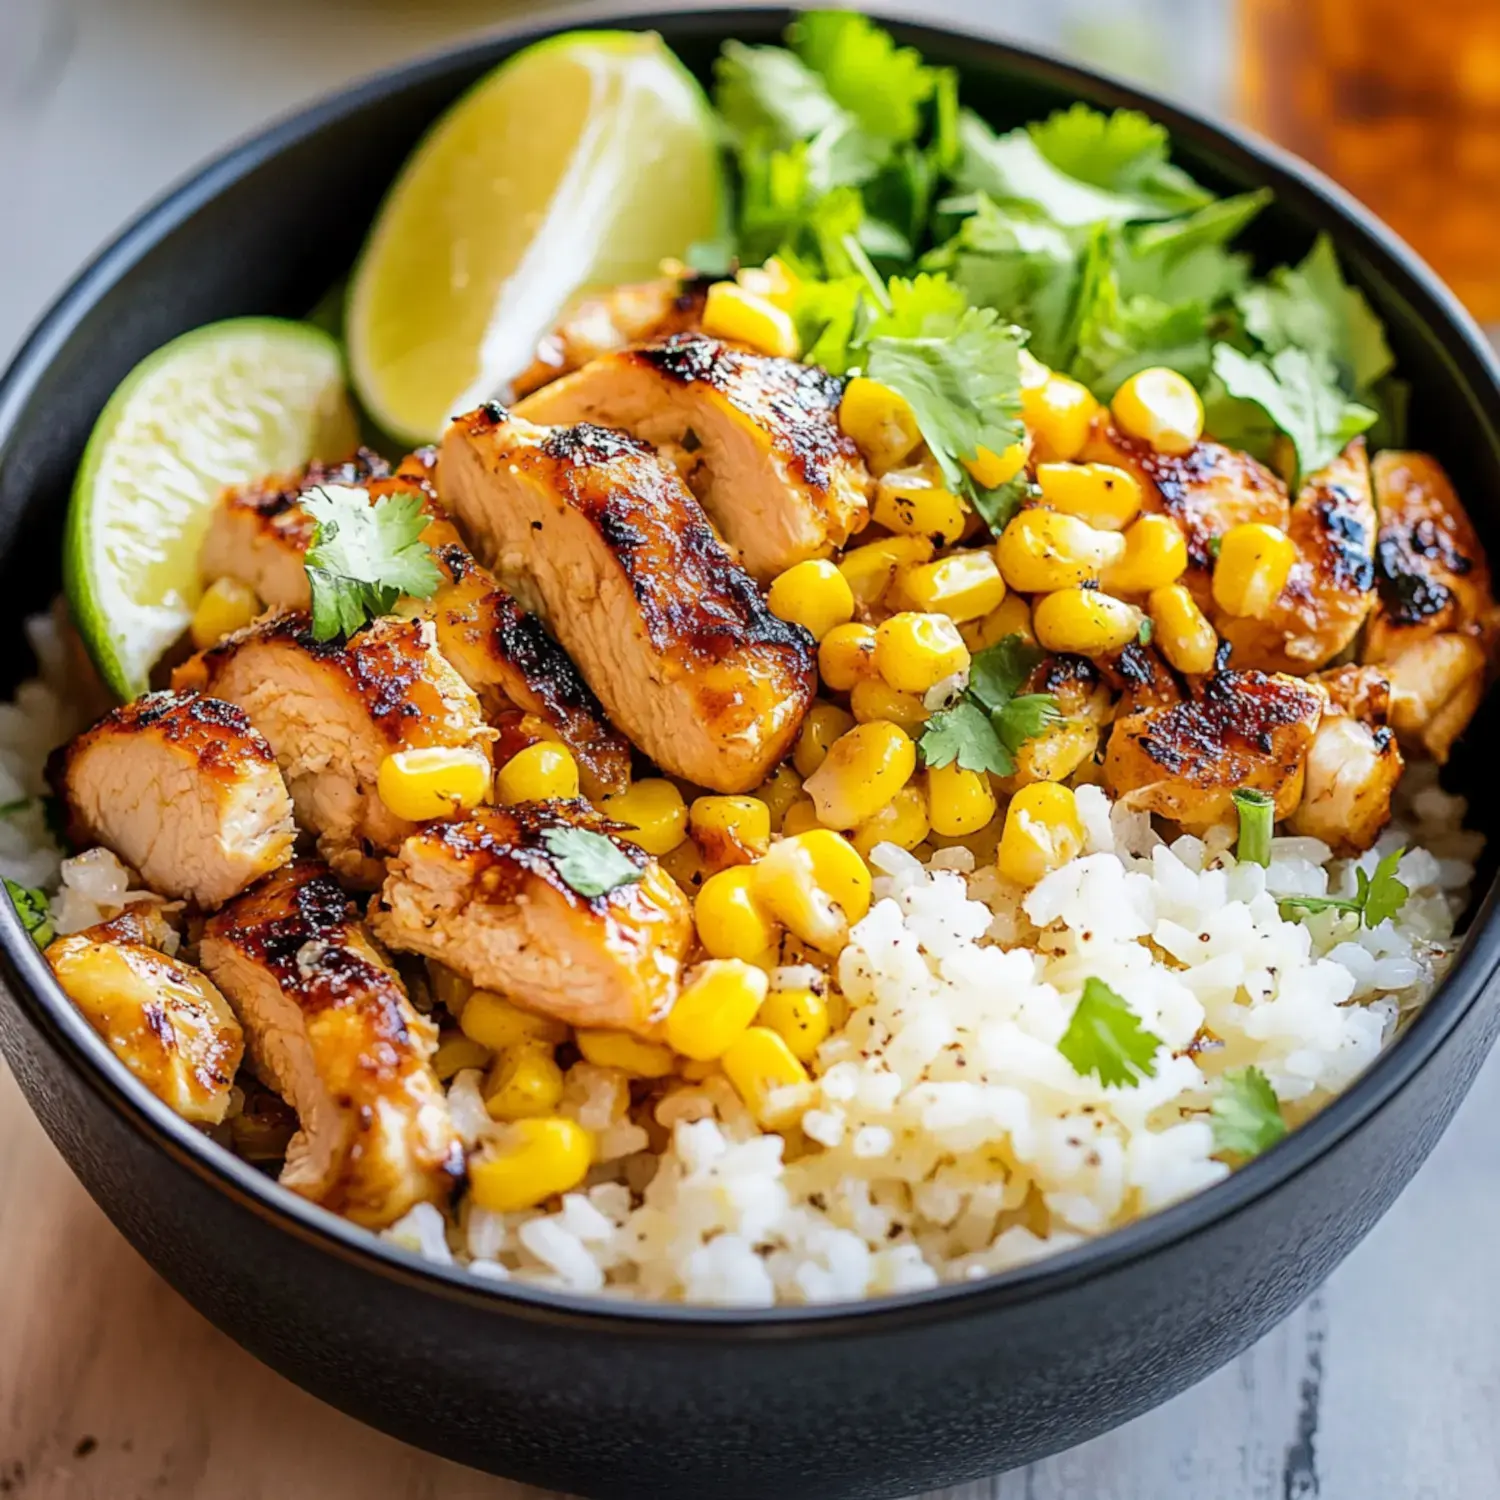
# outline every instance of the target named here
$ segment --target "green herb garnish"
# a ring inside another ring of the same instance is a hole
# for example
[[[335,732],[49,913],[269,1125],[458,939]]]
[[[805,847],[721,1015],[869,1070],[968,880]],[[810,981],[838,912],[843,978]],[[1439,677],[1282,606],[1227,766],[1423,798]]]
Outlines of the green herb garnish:
[[[957,704],[932,716],[919,743],[925,765],[942,767],[956,761],[962,769],[1010,776],[1015,770],[1014,757],[1024,743],[1062,720],[1052,694],[1018,694],[1018,690],[1045,655],[1038,647],[1029,646],[1015,633],[974,655],[967,688]]]
[[[1396,876],[1400,861],[1406,851],[1402,848],[1391,852],[1380,860],[1372,877],[1361,868],[1356,868],[1357,895],[1351,898],[1296,896],[1280,897],[1278,903],[1282,916],[1293,921],[1301,914],[1335,911],[1357,915],[1368,929],[1376,927],[1399,912],[1410,895],[1409,888]]]
[[[1235,858],[1241,862],[1269,866],[1274,826],[1274,799],[1263,792],[1250,788],[1234,790],[1231,797],[1239,817],[1239,832]]]
[[[602,896],[624,885],[640,881],[644,873],[608,837],[588,830],[568,828],[547,830],[543,835],[543,844],[555,861],[557,873],[574,892],[587,898]]]
[[[1125,1000],[1104,982],[1092,977],[1085,981],[1083,993],[1057,1048],[1080,1076],[1093,1073],[1104,1086],[1137,1087],[1141,1079],[1155,1076],[1155,1055],[1162,1041],[1147,1030]]]
[[[45,893],[39,889],[26,887],[7,877],[2,882],[11,899],[18,917],[38,948],[45,949],[53,940],[56,934],[51,919],[48,899]]]
[[[301,498],[301,504],[317,524],[312,544],[305,556],[305,567],[311,587],[313,637],[320,642],[350,635],[375,618],[390,612],[402,595],[429,598],[443,581],[441,572],[420,538],[428,523],[417,495],[387,496],[371,505],[366,491],[343,486],[317,487]]]
[[[1273,1145],[1288,1132],[1276,1094],[1263,1072],[1253,1066],[1228,1071],[1220,1078],[1220,1090],[1211,1102],[1210,1111],[1215,1150],[1243,1157],[1256,1156]]]
[[[0,817],[9,817],[22,812],[31,807],[36,799],[27,796],[0,804]]]

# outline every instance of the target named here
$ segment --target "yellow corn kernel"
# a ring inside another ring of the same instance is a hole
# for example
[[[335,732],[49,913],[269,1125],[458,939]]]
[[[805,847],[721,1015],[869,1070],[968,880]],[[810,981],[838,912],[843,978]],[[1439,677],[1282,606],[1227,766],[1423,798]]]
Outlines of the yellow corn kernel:
[[[1099,727],[1090,717],[1079,715],[1068,717],[1026,740],[1014,754],[1016,769],[1014,776],[1002,779],[1002,789],[1010,791],[1038,781],[1061,782],[1071,777],[1094,758],[1099,742]]]
[[[771,992],[761,1007],[756,1022],[779,1035],[795,1058],[804,1063],[812,1062],[818,1048],[831,1032],[829,1007],[821,994],[809,988],[797,987]]]
[[[945,766],[928,768],[927,790],[932,830],[945,837],[961,837],[985,828],[995,815],[997,803],[988,775],[963,769],[956,760]]]
[[[453,816],[476,806],[487,798],[491,786],[491,765],[486,753],[476,748],[436,746],[395,752],[385,757],[378,770],[377,787],[381,801],[396,817],[415,822]]]
[[[790,1122],[801,1099],[794,1098],[783,1100],[776,1097],[780,1092],[808,1082],[808,1073],[780,1035],[767,1027],[751,1026],[738,1037],[721,1059],[721,1068],[761,1127],[772,1129]]]
[[[884,620],[875,631],[875,666],[882,680],[896,691],[917,695],[923,694],[943,680],[967,669],[970,663],[970,653],[953,621],[943,614],[903,612]]]
[[[915,778],[899,791],[893,799],[873,815],[849,832],[848,837],[861,856],[867,860],[876,846],[882,843],[891,843],[904,850],[913,849],[927,838],[931,828],[926,791]]]
[[[1189,452],[1203,435],[1204,409],[1198,394],[1191,382],[1175,371],[1162,367],[1152,367],[1131,376],[1120,386],[1110,404],[1115,423],[1127,435],[1148,444],[1158,452],[1171,455],[1183,455]]]
[[[1103,656],[1119,651],[1138,636],[1142,619],[1141,612],[1132,606],[1096,589],[1074,588],[1053,592],[1038,600],[1033,611],[1033,621],[1038,642],[1048,650],[1088,656]]]
[[[1147,608],[1153,624],[1153,642],[1173,667],[1186,674],[1204,674],[1212,670],[1218,645],[1217,634],[1185,586],[1173,583],[1153,590],[1148,597]]]
[[[789,313],[769,300],[734,283],[720,281],[708,287],[702,317],[702,329],[706,334],[740,343],[767,355],[794,358],[800,351],[800,342],[794,320]]]
[[[679,1065],[678,1076],[688,1083],[702,1082],[710,1078],[721,1074],[717,1059],[701,1062],[683,1057]]]
[[[549,1047],[534,1044],[512,1047],[497,1058],[484,1085],[483,1094],[487,1111],[493,1120],[510,1121],[547,1115],[556,1109],[563,1096],[564,1076]]]
[[[853,845],[837,832],[822,827],[780,840],[754,868],[754,894],[799,939],[822,952],[837,953],[846,940],[849,928],[867,915],[871,901],[871,874]]]
[[[437,1001],[445,1007],[456,1021],[460,1019],[469,998],[474,992],[474,986],[467,978],[430,957],[425,963],[430,990]]]
[[[836,565],[824,559],[810,559],[794,565],[776,577],[770,586],[766,600],[771,611],[780,619],[803,626],[819,642],[835,626],[851,621],[854,613],[855,599],[849,583]]]
[[[1067,462],[1076,459],[1086,444],[1099,403],[1085,386],[1065,376],[1050,374],[1039,384],[1027,386],[1023,377],[1021,396],[1023,418],[1033,444],[1033,453],[1040,462]]]
[[[805,791],[813,799],[820,822],[828,828],[849,829],[863,822],[889,802],[911,778],[916,768],[916,748],[911,738],[897,726],[886,721],[857,725],[834,744],[820,769],[805,782]]]
[[[834,692],[849,692],[860,679],[875,675],[874,655],[875,631],[866,624],[850,622],[833,628],[819,644],[818,657],[819,671],[825,685]]]
[[[539,741],[522,749],[505,762],[496,775],[496,799],[504,805],[553,799],[576,799],[579,795],[579,772],[576,760],[566,746],[546,741]]]
[[[1077,856],[1083,847],[1084,834],[1073,791],[1054,782],[1040,781],[1020,789],[1009,804],[997,853],[997,865],[1000,875],[1022,886],[1033,886],[1047,874]]]
[[[963,460],[965,468],[977,483],[987,489],[995,488],[1015,478],[1027,461],[1030,449],[1029,437],[1011,444],[998,454],[983,446],[978,446],[974,458]]]
[[[963,624],[959,629],[972,654],[983,650],[1012,635],[1018,635],[1027,643],[1034,642],[1030,602],[1021,594],[1009,594],[999,606],[981,619]]]
[[[694,915],[699,941],[713,958],[752,961],[776,943],[778,934],[777,923],[755,894],[754,867],[741,865],[710,876],[699,889],[694,904]]]
[[[824,826],[818,817],[816,805],[810,796],[802,793],[794,802],[785,815],[781,832],[784,837],[789,837]]]
[[[1037,466],[1036,478],[1044,502],[1059,511],[1078,516],[1097,529],[1109,531],[1123,530],[1139,513],[1143,498],[1140,484],[1133,475],[1115,466],[1103,463],[1050,463]]]
[[[1280,529],[1265,523],[1247,522],[1232,527],[1223,535],[1212,578],[1212,592],[1215,603],[1229,615],[1266,619],[1286,584],[1297,555],[1295,543]]]
[[[492,1054],[489,1048],[463,1035],[454,1035],[443,1038],[432,1057],[432,1067],[439,1081],[446,1082],[455,1077],[458,1072],[470,1069],[484,1069],[489,1066]]]
[[[996,608],[1005,596],[1006,586],[992,552],[987,549],[952,553],[939,559],[898,569],[893,593],[900,608],[944,615],[957,622],[978,618]]]
[[[252,588],[237,579],[222,576],[207,587],[193,613],[190,624],[190,635],[195,647],[203,651],[216,644],[225,636],[251,623],[261,612],[264,606]]]
[[[703,1063],[721,1056],[755,1019],[757,1012],[767,995],[768,979],[764,972],[748,963],[731,959],[706,962],[698,966],[686,981],[664,1023],[666,1039],[677,1054]]]
[[[471,1196],[479,1207],[495,1213],[515,1212],[536,1206],[581,1184],[593,1161],[593,1141],[590,1132],[571,1119],[555,1116],[515,1121],[500,1141],[481,1150],[467,1165]]]
[[[890,722],[915,736],[931,716],[921,698],[892,688],[879,677],[858,682],[850,693],[850,707],[854,720],[859,723]]]
[[[935,546],[949,545],[963,534],[969,513],[963,501],[945,487],[940,473],[934,469],[906,468],[885,473],[879,480],[871,513],[873,521],[894,533],[930,537]]]
[[[736,282],[746,290],[790,312],[797,295],[801,279],[778,257],[772,256],[761,267],[741,267],[736,274]]]
[[[1188,562],[1186,539],[1181,525],[1171,516],[1155,513],[1142,516],[1125,531],[1125,548],[1123,556],[1103,570],[1100,583],[1111,593],[1139,595],[1174,582],[1185,572]]]
[[[932,557],[934,549],[930,539],[922,536],[892,536],[846,551],[837,565],[850,587],[857,604],[864,609],[874,609],[894,580],[898,569],[926,562]]]
[[[835,704],[816,701],[805,716],[793,754],[793,763],[797,772],[804,780],[814,774],[821,766],[831,746],[854,726],[855,721],[851,713]]]
[[[753,794],[767,805],[773,831],[780,831],[782,823],[788,809],[801,793],[802,778],[790,764],[783,763],[772,774]]]
[[[663,778],[647,778],[633,783],[626,791],[605,796],[597,804],[604,816],[627,826],[617,835],[656,856],[668,853],[681,843],[687,832],[687,808],[681,793],[673,783]]]
[[[770,808],[756,797],[744,795],[713,795],[696,798],[689,810],[689,826],[692,837],[703,854],[709,871],[717,871],[736,865],[746,864],[762,856],[769,846],[771,829]]]
[[[575,1043],[585,1060],[597,1066],[614,1068],[631,1076],[652,1079],[669,1076],[674,1070],[676,1060],[670,1048],[659,1043],[650,1042],[626,1032],[611,1030],[578,1029],[574,1034]]]
[[[891,388],[866,377],[857,377],[849,381],[840,403],[838,416],[841,429],[859,448],[870,470],[878,475],[894,467],[910,456],[922,439],[914,413],[904,398]]]
[[[1096,580],[1102,570],[1124,554],[1126,543],[1121,533],[1098,530],[1077,517],[1032,506],[1017,513],[1005,527],[995,549],[1000,573],[1008,587],[1026,593],[1044,593]]]
[[[569,1028],[561,1021],[524,1010],[492,991],[474,990],[464,1006],[459,1028],[467,1038],[496,1052],[527,1042],[558,1044],[567,1038]]]

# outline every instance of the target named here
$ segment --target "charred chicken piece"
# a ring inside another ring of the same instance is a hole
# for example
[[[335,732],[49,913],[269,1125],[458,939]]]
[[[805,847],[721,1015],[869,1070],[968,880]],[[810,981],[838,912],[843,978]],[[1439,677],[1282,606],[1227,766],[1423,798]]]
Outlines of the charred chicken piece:
[[[211,909],[289,859],[295,834],[292,803],[270,745],[236,704],[190,692],[156,692],[118,708],[52,756],[48,774],[66,809],[69,840],[79,847],[101,843],[138,872],[152,890]]]
[[[202,966],[231,1000],[245,1028],[250,1058],[259,1076],[294,1107],[300,1127],[289,1145],[281,1182],[299,1194],[368,1227],[388,1226],[419,1202],[445,1200],[462,1165],[462,1154],[442,1089],[429,1062],[437,1042],[437,1028],[413,1008],[398,977],[359,921],[348,898],[325,865],[300,860],[262,881],[209,920],[199,948]]]
[[[438,474],[442,500],[507,586],[533,605],[582,671],[614,723],[662,769],[719,792],[743,792],[759,784],[788,751],[814,692],[816,675],[811,639],[771,614],[752,581],[726,554],[692,495],[643,442],[598,427],[542,428],[509,416],[492,404],[454,421],[445,437]]]
[[[301,825],[316,835],[320,853],[349,882],[373,887],[385,873],[381,855],[395,850],[416,825],[392,813],[377,791],[381,763],[393,752],[434,746],[466,748],[488,758],[494,733],[481,719],[478,700],[438,650],[431,622],[383,617],[345,641],[316,642],[305,613],[268,616],[186,662],[173,677],[177,687],[198,687],[239,706],[269,743],[285,777]]]
[[[481,988],[497,990],[523,1006],[574,1025],[647,1033],[672,1005],[693,929],[688,899],[652,858],[631,843],[609,838],[641,876],[593,898],[579,894],[566,880],[549,836],[579,829],[606,836],[613,827],[581,802],[548,802],[482,810],[468,820],[430,826],[408,840],[391,863],[390,873],[369,917],[376,934],[391,948],[415,952],[445,964]]]
[[[232,1085],[245,1048],[242,1028],[224,997],[203,973],[163,952],[171,931],[155,907],[144,905],[127,909],[110,920],[53,941],[44,953],[60,986],[118,1058],[148,1089],[187,1121],[208,1125],[221,1123],[229,1110]]]
[[[651,444],[674,461],[718,529],[751,574],[764,582],[799,561],[829,554],[865,524],[871,480],[855,445],[837,423],[843,380],[813,367],[741,348],[691,332],[610,354],[545,388],[517,407],[517,415],[545,425],[588,422],[623,430]]]

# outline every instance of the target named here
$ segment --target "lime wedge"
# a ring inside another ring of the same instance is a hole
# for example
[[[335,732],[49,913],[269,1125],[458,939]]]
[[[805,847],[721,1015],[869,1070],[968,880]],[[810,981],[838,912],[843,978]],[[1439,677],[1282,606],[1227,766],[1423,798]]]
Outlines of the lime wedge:
[[[146,691],[151,667],[186,628],[201,592],[197,556],[213,503],[223,488],[298,468],[314,458],[345,458],[357,442],[357,427],[346,395],[340,349],[326,334],[305,324],[266,318],[245,318],[217,323],[181,336],[143,360],[116,389],[93,430],[74,484],[64,539],[64,581],[70,608],[92,657],[111,689],[124,700]]]
[[[434,440],[450,416],[505,392],[571,297],[583,288],[654,277],[663,258],[685,256],[691,244],[719,233],[725,204],[714,117],[698,84],[655,33],[584,31],[547,39],[512,57],[473,87],[431,128],[387,196],[354,273],[346,328],[351,370],[360,398],[379,425],[413,443]]]

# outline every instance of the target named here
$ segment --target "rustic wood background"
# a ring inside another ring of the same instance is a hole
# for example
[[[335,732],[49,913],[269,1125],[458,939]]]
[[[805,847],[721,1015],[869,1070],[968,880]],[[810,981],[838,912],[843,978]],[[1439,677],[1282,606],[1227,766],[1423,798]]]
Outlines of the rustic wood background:
[[[1483,1500],[1500,1495],[1500,1289],[1493,1270],[1500,1231],[1500,1060],[1490,1065],[1442,1146],[1390,1215],[1320,1293],[1242,1359],[1167,1406],[1100,1440],[1014,1474],[945,1494],[943,1500]],[[76,1184],[41,1133],[0,1063],[0,1498],[34,1500],[525,1500],[532,1493],[403,1447],[326,1408],[256,1363],[181,1302],[133,1253]],[[227,140],[332,85],[505,16],[494,0],[0,0],[0,357],[73,271],[138,206]],[[1225,0],[940,0],[905,10],[1039,39],[1095,58],[1212,106],[1222,101],[1232,53]]]

